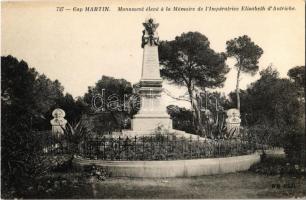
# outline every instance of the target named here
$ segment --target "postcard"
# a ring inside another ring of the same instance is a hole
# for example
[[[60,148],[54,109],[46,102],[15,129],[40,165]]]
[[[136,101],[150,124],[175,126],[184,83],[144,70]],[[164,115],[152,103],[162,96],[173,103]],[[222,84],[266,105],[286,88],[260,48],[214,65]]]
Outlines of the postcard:
[[[21,0],[15,1],[7,0],[1,2],[1,198],[58,199],[246,199],[270,198],[275,199],[306,198],[305,76],[305,2],[301,0],[191,0],[187,1],[179,0]]]

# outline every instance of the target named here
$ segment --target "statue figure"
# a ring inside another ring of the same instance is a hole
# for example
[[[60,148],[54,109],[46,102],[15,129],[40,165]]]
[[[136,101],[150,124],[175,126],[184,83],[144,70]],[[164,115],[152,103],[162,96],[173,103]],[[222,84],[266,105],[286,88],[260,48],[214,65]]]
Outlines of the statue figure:
[[[154,35],[154,33],[159,25],[160,24],[155,24],[154,25],[153,20],[151,17],[148,21],[148,22],[142,24],[145,26],[145,30],[147,30],[149,35]]]
[[[159,25],[158,23],[154,23],[154,21],[151,17],[147,22],[143,23],[143,25],[145,28],[145,30],[143,30],[142,43],[142,48],[149,42],[152,47],[153,43],[154,45],[158,45],[159,43],[159,39],[157,35],[156,29],[157,29]]]
[[[64,110],[57,108],[52,112],[52,116],[55,118],[50,121],[50,122],[52,126],[52,133],[58,136],[62,134],[64,134],[64,130],[66,126],[67,121],[65,118],[64,120],[65,114]]]

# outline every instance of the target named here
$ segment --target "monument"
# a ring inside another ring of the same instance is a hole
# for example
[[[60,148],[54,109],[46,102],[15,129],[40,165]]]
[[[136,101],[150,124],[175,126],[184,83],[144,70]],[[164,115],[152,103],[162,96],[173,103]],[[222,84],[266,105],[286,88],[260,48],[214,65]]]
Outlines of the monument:
[[[159,24],[155,23],[155,21],[151,18],[143,23],[144,27],[142,39],[143,56],[142,67],[142,72],[140,82],[139,94],[141,99],[141,104],[139,112],[136,114],[132,120],[131,125],[132,131],[125,131],[124,134],[129,135],[140,135],[151,134],[159,125],[167,129],[172,129],[172,121],[166,111],[166,107],[161,100],[162,86],[162,80],[160,76],[160,71],[158,54],[158,50],[159,38],[156,30]]]
[[[160,70],[158,52],[159,39],[158,34],[156,30],[159,25],[151,18],[143,23],[144,28],[142,38],[143,57],[141,78],[139,83],[140,87],[138,90],[138,94],[140,97],[141,104],[140,109],[136,115],[133,118],[131,122],[131,130],[123,130],[122,132],[123,136],[141,136],[153,134],[157,127],[160,127],[164,129],[167,129],[169,133],[175,134],[176,136],[195,139],[205,140],[205,138],[200,137],[196,135],[190,134],[180,130],[173,129],[172,125],[172,121],[169,116],[167,112],[166,105],[162,102],[161,98],[163,90],[162,87],[162,80],[160,74]]]

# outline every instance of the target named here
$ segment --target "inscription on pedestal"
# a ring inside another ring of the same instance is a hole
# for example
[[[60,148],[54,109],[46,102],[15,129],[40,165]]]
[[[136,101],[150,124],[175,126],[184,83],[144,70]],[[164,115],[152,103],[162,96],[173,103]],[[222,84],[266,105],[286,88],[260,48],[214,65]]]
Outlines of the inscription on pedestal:
[[[160,79],[159,65],[158,56],[158,50],[157,46],[150,46],[146,45],[144,48],[143,65],[143,70],[142,79]]]

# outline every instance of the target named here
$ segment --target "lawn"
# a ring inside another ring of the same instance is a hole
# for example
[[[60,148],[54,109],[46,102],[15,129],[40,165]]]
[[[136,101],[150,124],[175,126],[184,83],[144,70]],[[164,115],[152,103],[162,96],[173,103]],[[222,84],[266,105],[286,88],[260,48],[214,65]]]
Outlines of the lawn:
[[[188,178],[108,178],[104,181],[99,181],[94,178],[84,178],[80,173],[56,174],[58,182],[58,189],[33,195],[27,196],[27,198],[162,198],[166,199],[173,198],[241,198],[281,198],[302,197],[306,197],[306,190],[305,177],[271,176],[259,175],[253,172],[242,172],[220,175],[205,176]],[[65,180],[64,184],[61,183]]]

